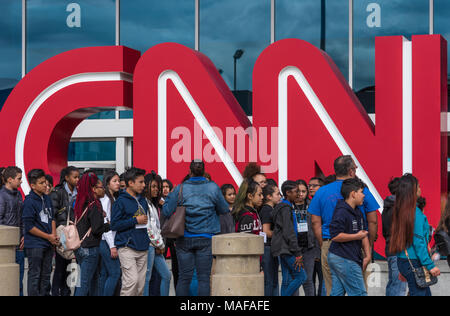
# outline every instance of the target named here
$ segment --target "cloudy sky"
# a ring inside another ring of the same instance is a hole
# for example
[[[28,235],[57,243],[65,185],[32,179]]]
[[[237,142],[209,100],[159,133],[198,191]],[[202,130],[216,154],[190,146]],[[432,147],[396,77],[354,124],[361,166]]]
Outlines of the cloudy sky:
[[[242,90],[251,90],[252,69],[258,56],[270,43],[270,0],[200,0],[200,50],[211,58],[231,88],[233,84],[233,54],[238,49],[244,49],[244,54],[237,64],[237,89]],[[87,46],[113,45],[115,40],[115,0],[28,0],[28,67],[28,71],[51,56],[70,49]],[[354,88],[358,90],[374,83],[374,36],[424,34],[428,32],[428,0],[354,0]],[[121,0],[121,44],[143,51],[156,44],[163,42],[177,42],[194,48],[194,0]],[[0,89],[15,83],[21,76],[21,0],[0,0]],[[276,39],[291,38],[302,38],[319,47],[321,7],[319,0],[277,0],[276,15]],[[348,0],[326,0],[326,50],[348,79]],[[450,37],[450,0],[435,0],[435,32]],[[68,27],[66,19],[72,13],[65,10],[70,3],[78,3],[81,9],[81,27]],[[380,5],[379,27],[370,27],[367,23],[367,17],[372,13],[366,10],[373,3]]]

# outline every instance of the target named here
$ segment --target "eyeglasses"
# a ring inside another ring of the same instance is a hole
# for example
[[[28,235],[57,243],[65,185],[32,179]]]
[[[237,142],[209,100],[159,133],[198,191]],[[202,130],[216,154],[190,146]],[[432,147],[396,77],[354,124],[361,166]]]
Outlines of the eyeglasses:
[[[312,188],[316,187],[320,187],[322,185],[318,184],[308,184],[308,187],[311,187],[309,188],[314,187]]]
[[[104,186],[95,186],[96,189],[100,189],[105,190]]]

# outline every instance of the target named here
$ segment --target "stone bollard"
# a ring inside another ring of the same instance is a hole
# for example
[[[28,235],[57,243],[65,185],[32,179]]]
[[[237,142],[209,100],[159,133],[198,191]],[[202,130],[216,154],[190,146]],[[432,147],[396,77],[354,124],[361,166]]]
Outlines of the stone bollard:
[[[215,236],[212,238],[212,254],[216,256],[214,272],[212,276],[211,295],[214,296],[264,296],[264,277],[260,270],[260,258],[264,253],[264,237],[246,233],[233,233]]]
[[[19,229],[20,228],[0,225],[0,296],[19,296],[19,265],[15,263],[16,261],[16,248],[19,244]]]

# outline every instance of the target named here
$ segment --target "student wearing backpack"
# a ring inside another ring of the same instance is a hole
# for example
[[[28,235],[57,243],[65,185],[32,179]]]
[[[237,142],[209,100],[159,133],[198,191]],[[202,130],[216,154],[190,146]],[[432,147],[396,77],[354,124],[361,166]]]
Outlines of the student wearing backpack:
[[[60,179],[59,183],[49,195],[52,201],[53,208],[55,212],[55,219],[57,228],[61,225],[66,225],[68,216],[70,216],[69,220],[73,222],[75,221],[74,208],[77,192],[77,187],[80,176],[78,169],[72,166],[70,166],[61,170]],[[66,281],[69,274],[67,267],[71,262],[71,260],[64,259],[57,251],[55,257],[55,268],[52,281],[52,296],[70,296],[71,293]]]
[[[112,207],[111,230],[116,231],[115,244],[118,249],[119,259],[121,264],[122,276],[122,281],[121,296],[142,296],[144,290],[148,259],[148,252],[150,241],[147,231],[147,227],[149,210],[145,197],[141,195],[145,187],[145,170],[134,167],[124,173],[124,179],[126,186],[126,190],[122,191]]]
[[[54,248],[59,242],[56,232],[56,226],[52,204],[50,198],[45,193],[47,189],[46,183],[45,172],[40,169],[32,169],[27,175],[31,188],[30,194],[26,196],[23,206],[22,217],[24,228],[24,245],[26,256],[28,259],[28,279],[27,288],[28,296],[50,296],[50,279],[52,268],[52,260],[54,252]]]
[[[105,194],[105,190],[102,183],[93,172],[87,172],[81,177],[78,187],[78,194],[74,209],[78,233],[81,240],[81,247],[75,251],[77,262],[80,266],[80,286],[75,289],[75,296],[99,296],[98,282],[100,270],[99,268],[100,258],[100,244],[103,233],[109,231],[109,223],[104,223],[104,212],[100,200]]]

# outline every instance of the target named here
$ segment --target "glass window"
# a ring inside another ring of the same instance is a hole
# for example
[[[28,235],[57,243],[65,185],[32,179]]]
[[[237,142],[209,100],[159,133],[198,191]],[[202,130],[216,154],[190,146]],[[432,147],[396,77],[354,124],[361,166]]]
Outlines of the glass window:
[[[1,21],[0,44],[0,111],[11,90],[21,78],[21,24],[22,18],[21,9],[22,11],[21,1],[13,0],[2,0],[0,3],[0,17]]]
[[[157,44],[165,42],[175,42],[193,48],[195,44],[195,0],[163,0],[128,0],[126,1],[121,1],[120,14],[121,24],[120,28],[121,36],[121,44],[140,51],[143,53],[151,47]]]
[[[109,0],[76,0],[72,1],[50,0],[43,1],[39,0],[27,0],[27,72],[40,63],[62,52],[81,47],[115,45],[115,1]]]
[[[348,22],[348,0],[304,0],[300,1],[282,0],[276,0],[276,33],[275,39],[279,40],[287,38],[297,38],[305,40],[327,52],[339,68],[346,79],[348,79],[348,37],[349,33]]]
[[[212,0],[200,0],[200,51],[205,54],[212,60],[231,90],[252,90],[252,71],[257,58],[261,53],[270,43],[270,0],[248,0],[244,1],[236,0],[224,0],[220,1]]]
[[[119,118],[122,119],[132,119],[133,117],[133,112],[132,110],[128,110],[126,111],[120,111],[119,114]]]
[[[68,161],[112,161],[116,160],[116,141],[89,141],[87,142],[70,142],[68,152]]]
[[[115,111],[104,111],[95,114],[87,118],[90,119],[115,119]]]
[[[413,34],[429,34],[429,0],[415,0],[403,1],[381,0],[355,0],[354,5],[354,84],[353,88],[356,91],[375,85],[375,37],[380,36],[402,35],[410,39]]]

